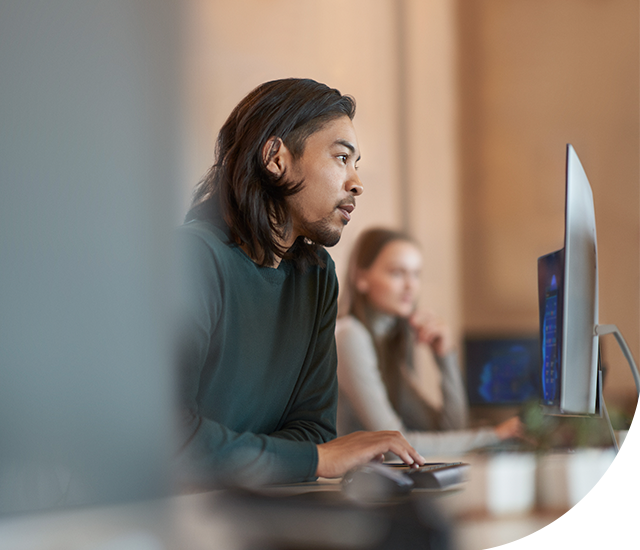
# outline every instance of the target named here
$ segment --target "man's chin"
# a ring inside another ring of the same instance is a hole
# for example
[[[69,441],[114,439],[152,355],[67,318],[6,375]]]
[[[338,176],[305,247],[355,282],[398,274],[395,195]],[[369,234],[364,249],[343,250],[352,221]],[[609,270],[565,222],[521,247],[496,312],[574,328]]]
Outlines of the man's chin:
[[[341,237],[341,233],[337,235],[337,237],[328,242],[322,243],[318,243],[325,247],[332,247],[336,245],[340,241]]]
[[[345,226],[340,226],[339,228],[329,231],[325,231],[323,235],[321,241],[316,241],[324,247],[332,247],[336,245],[340,240],[342,235],[343,227]]]
[[[342,234],[343,225],[338,226],[330,224],[323,220],[323,221],[308,225],[305,232],[308,239],[315,243],[324,247],[333,247],[339,242]]]
[[[329,248],[334,246],[340,241],[341,237],[341,231],[335,232],[336,231],[330,232],[325,231],[317,233],[309,239],[321,246]]]

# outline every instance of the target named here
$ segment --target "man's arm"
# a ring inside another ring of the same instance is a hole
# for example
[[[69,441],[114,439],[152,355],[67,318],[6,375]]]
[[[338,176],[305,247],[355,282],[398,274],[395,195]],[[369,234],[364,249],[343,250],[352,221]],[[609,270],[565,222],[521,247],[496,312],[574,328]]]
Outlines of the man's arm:
[[[333,324],[336,288],[328,289],[325,303],[334,305],[326,307],[318,332],[321,336],[314,347],[318,361],[311,361],[292,397],[291,405],[279,430],[270,434],[239,433],[200,414],[197,398],[205,359],[209,353],[210,338],[218,321],[221,300],[209,274],[217,271],[216,261],[205,243],[196,235],[188,234],[183,246],[187,246],[189,271],[186,275],[188,312],[183,324],[179,362],[180,368],[180,403],[184,441],[181,459],[189,468],[190,478],[197,482],[224,484],[249,483],[278,483],[298,481],[312,478],[319,472],[324,476],[340,476],[352,465],[366,462],[389,450],[397,449],[402,452],[400,446],[367,434],[366,440],[340,441],[322,449],[324,463],[331,466],[318,468],[318,444],[324,444],[335,436],[335,402],[337,390],[335,372],[335,350],[333,336]]]
[[[305,305],[297,302],[297,296],[288,297],[291,301],[285,306],[291,310],[302,310],[302,316],[311,316],[316,309],[316,318],[300,375],[283,418],[282,427],[271,435],[288,439],[311,441],[315,444],[320,444],[336,438],[335,418],[336,414],[338,388],[337,384],[335,339],[334,335],[338,288],[332,261],[327,254],[327,270],[318,272],[319,278],[317,285],[319,296],[315,297],[320,304],[318,309],[311,307],[305,312]],[[299,337],[294,333],[287,336],[293,340]]]
[[[195,415],[185,419],[184,427],[197,426],[191,437],[185,442],[179,461],[181,466],[185,469],[187,480],[191,483],[218,486],[254,486],[270,483],[286,483],[300,481],[314,477],[317,452],[313,442],[288,440],[271,436],[246,432],[238,433],[210,419]]]
[[[342,476],[351,469],[371,461],[382,461],[385,453],[392,452],[409,465],[419,466],[425,464],[425,459],[411,446],[400,432],[392,431],[382,431],[370,432],[360,431],[337,438],[330,442],[318,445],[318,464],[316,472],[316,476],[330,478]]]
[[[320,427],[330,426],[334,436],[317,445],[318,460],[315,475],[319,477],[335,478],[344,475],[348,470],[374,460],[382,460],[385,453],[392,452],[408,464],[423,464],[425,461],[398,431],[360,432],[335,439],[335,412],[337,401],[336,353],[335,336],[335,319],[337,311],[337,282],[333,273],[331,259],[328,257],[328,265],[331,276],[326,291],[324,311],[314,346],[314,357],[304,383],[297,395],[297,407],[293,409],[285,430],[279,435],[283,437],[292,437],[304,422],[307,428],[306,437],[311,433],[316,433]]]
[[[320,437],[316,442],[300,437],[283,438],[270,435],[236,431],[200,413],[199,396],[205,362],[210,354],[211,336],[219,324],[223,306],[222,289],[218,277],[221,266],[207,241],[209,234],[201,228],[193,227],[178,230],[178,248],[184,269],[181,280],[181,304],[182,310],[177,359],[178,364],[179,402],[182,443],[178,459],[182,466],[188,469],[188,479],[200,483],[229,484],[246,483],[253,484],[298,481],[314,477],[317,461],[316,443],[326,440]]]

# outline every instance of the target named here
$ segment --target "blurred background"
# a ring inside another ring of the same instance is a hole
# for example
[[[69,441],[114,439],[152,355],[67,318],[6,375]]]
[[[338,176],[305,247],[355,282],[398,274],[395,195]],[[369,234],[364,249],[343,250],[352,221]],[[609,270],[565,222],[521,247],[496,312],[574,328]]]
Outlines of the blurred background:
[[[566,143],[571,143],[581,159],[594,193],[598,236],[600,279],[600,323],[618,324],[636,358],[639,354],[640,337],[639,63],[639,7],[635,1],[529,0],[368,0],[305,2],[291,0],[226,2],[211,0],[190,0],[184,3],[185,35],[184,67],[185,119],[183,194],[186,208],[190,190],[212,163],[216,133],[238,100],[263,81],[292,76],[313,78],[354,96],[358,104],[355,123],[362,152],[360,174],[365,188],[352,221],[331,253],[342,277],[350,249],[360,230],[377,224],[408,230],[421,244],[425,253],[422,304],[451,323],[461,345],[464,336],[536,336],[538,328],[537,257],[563,247]],[[603,358],[607,371],[605,395],[608,404],[633,416],[636,400],[630,372],[614,340],[603,339]]]
[[[216,132],[239,100],[263,81],[291,76],[314,78],[357,98],[356,123],[362,154],[359,172],[366,188],[341,242],[331,251],[342,278],[350,249],[360,231],[375,224],[407,229],[421,244],[426,256],[422,303],[450,322],[460,343],[469,335],[537,335],[538,325],[536,258],[563,247],[565,147],[571,142],[580,157],[594,191],[600,266],[600,322],[619,326],[636,358],[640,357],[639,40],[639,8],[636,0],[320,0],[185,0],[181,1],[1,0],[0,5],[0,383],[0,513],[53,507],[72,484],[78,503],[116,501],[167,494],[172,440],[171,316],[172,262],[169,235],[187,211],[191,189],[212,164]],[[604,340],[607,404],[633,414],[636,398],[628,368],[614,341]],[[17,501],[11,489],[23,479],[41,488],[33,501]]]

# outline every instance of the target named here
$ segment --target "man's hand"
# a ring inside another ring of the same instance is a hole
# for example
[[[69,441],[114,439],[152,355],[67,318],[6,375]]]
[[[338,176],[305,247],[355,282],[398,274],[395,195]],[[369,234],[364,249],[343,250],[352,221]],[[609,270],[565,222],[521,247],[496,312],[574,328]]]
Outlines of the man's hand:
[[[406,440],[398,431],[382,431],[372,432],[360,431],[338,438],[326,443],[318,445],[318,464],[316,474],[319,477],[333,478],[340,477],[351,469],[374,460],[382,461],[385,453],[392,452],[407,464],[419,466],[424,464],[425,460]]]

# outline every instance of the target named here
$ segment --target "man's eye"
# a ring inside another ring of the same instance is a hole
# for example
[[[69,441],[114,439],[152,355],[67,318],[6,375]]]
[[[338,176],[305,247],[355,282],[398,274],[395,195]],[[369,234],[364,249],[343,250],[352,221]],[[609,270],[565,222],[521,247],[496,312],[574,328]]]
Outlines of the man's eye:
[[[344,164],[346,164],[347,163],[348,155],[344,154],[340,155],[338,155],[338,158],[342,160],[340,161]]]

